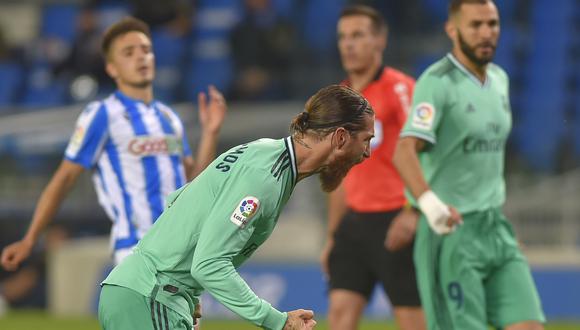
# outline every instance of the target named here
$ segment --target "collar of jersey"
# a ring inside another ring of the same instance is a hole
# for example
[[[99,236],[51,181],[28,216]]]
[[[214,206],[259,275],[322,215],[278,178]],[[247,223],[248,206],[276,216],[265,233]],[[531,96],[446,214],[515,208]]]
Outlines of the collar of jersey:
[[[127,104],[127,103],[132,104],[138,104],[140,103],[148,107],[154,105],[155,101],[156,100],[152,100],[149,104],[141,100],[132,98],[126,95],[119,90],[116,90],[114,94],[121,102]]]
[[[284,140],[285,145],[289,153],[292,167],[292,171],[294,179],[294,183],[296,184],[298,176],[296,155],[295,153],[293,141],[291,136],[287,136]]]
[[[364,86],[361,90],[362,91],[363,91],[370,85],[375,82],[379,81],[383,74],[386,68],[387,67],[383,64],[381,64],[381,65],[375,74],[372,80]],[[341,84],[349,87],[353,87],[351,85],[350,79],[349,81],[348,77],[342,81]]]
[[[483,88],[488,88],[490,84],[489,77],[489,76],[486,71],[486,77],[484,82],[483,83],[470,71],[461,63],[457,60],[457,59],[452,53],[448,53],[447,56],[454,65],[463,72],[473,81],[480,87]]]

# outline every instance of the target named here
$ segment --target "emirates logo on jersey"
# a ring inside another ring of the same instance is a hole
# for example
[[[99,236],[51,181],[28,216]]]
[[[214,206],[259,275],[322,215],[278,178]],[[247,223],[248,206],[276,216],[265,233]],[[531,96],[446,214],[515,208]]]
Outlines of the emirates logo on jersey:
[[[169,137],[139,137],[132,139],[128,145],[128,151],[132,154],[138,156],[150,156],[174,154],[182,154],[182,147],[181,142],[178,138],[174,136]]]

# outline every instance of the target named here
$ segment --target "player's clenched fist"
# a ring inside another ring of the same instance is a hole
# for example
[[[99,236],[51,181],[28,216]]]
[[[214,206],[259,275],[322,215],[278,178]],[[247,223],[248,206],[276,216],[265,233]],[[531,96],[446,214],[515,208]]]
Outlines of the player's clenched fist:
[[[21,262],[29,256],[33,246],[34,245],[24,240],[13,243],[2,250],[1,261],[2,268],[9,271],[13,271],[17,269]]]
[[[288,317],[284,326],[283,330],[300,330],[313,329],[317,322],[313,319],[314,315],[313,311],[311,310],[298,309],[298,310],[291,311],[287,313]]]

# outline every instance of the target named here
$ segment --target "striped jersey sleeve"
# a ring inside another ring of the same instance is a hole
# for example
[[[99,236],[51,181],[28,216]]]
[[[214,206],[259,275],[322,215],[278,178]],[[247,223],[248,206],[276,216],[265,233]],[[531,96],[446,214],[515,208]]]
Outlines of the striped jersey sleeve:
[[[93,102],[86,107],[77,120],[74,132],[69,142],[65,152],[65,158],[86,168],[92,168],[98,160],[99,156],[103,149],[104,144],[108,137],[108,116],[105,106],[100,102]]]

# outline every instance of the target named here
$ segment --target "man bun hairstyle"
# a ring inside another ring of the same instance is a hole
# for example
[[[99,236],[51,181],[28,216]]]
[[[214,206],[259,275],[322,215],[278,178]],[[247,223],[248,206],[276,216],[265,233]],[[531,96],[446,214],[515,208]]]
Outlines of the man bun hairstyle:
[[[374,111],[366,99],[360,94],[347,86],[337,85],[331,85],[321,89],[306,102],[305,110],[296,116],[291,123],[290,128],[293,134],[304,134],[309,130],[313,131],[322,137],[340,127],[344,127],[348,131],[353,134],[361,130],[365,127],[365,115],[374,115]]]

